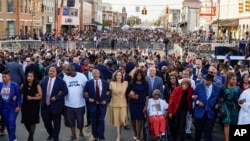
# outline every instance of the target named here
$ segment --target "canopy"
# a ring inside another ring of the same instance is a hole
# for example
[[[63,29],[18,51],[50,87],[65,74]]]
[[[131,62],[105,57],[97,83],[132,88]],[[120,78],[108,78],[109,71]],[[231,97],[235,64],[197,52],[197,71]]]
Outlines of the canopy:
[[[127,30],[131,28],[130,27],[129,25],[125,25],[124,26],[123,25],[121,29],[123,30]]]

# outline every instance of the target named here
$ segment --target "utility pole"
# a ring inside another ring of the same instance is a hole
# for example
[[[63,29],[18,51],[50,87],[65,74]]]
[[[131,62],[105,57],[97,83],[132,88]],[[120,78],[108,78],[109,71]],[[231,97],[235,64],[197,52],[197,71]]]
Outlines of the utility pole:
[[[80,0],[80,31],[83,31],[83,0]]]
[[[19,36],[20,28],[20,2],[21,1],[17,0],[17,13],[16,11],[17,15],[17,19],[16,17],[17,24],[16,22],[17,26],[17,30],[19,31],[16,31]]]
[[[55,29],[55,35],[57,35],[58,31],[57,25],[58,23],[58,0],[55,0],[55,21],[54,25]]]

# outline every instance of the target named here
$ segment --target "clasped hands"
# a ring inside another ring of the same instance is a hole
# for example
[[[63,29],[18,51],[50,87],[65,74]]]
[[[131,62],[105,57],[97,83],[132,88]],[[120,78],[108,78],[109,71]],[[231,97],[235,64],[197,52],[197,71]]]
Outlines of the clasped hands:
[[[134,99],[138,99],[139,97],[139,95],[135,93],[135,92],[131,90],[129,94],[129,98]]]
[[[104,100],[100,102],[100,104],[105,105],[106,104],[106,100]],[[93,102],[92,103],[96,101],[92,98],[89,98],[89,102]]]

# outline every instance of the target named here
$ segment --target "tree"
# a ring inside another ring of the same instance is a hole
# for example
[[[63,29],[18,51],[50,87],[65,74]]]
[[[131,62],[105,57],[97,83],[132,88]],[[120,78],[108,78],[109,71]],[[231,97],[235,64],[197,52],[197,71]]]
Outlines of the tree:
[[[141,24],[141,19],[139,17],[135,16],[130,16],[129,18],[128,16],[127,24],[131,26]]]
[[[165,15],[163,15],[159,17],[154,23],[155,26],[159,26],[163,23],[161,22],[165,20]]]

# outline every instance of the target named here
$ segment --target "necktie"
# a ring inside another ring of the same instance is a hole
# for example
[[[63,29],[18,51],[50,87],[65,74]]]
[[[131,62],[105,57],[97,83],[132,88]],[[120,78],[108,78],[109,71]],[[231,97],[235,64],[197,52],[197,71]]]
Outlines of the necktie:
[[[47,89],[46,98],[46,104],[49,105],[50,105],[50,101],[51,91],[51,83],[52,81],[50,77]]]
[[[209,98],[209,89],[210,88],[206,87],[206,94],[208,100]]]
[[[197,69],[197,77],[199,75],[200,71],[200,69]]]
[[[154,82],[154,78],[151,78],[151,87],[153,90]]]
[[[98,83],[98,80],[96,80],[96,99],[99,103],[100,99],[100,91]]]

